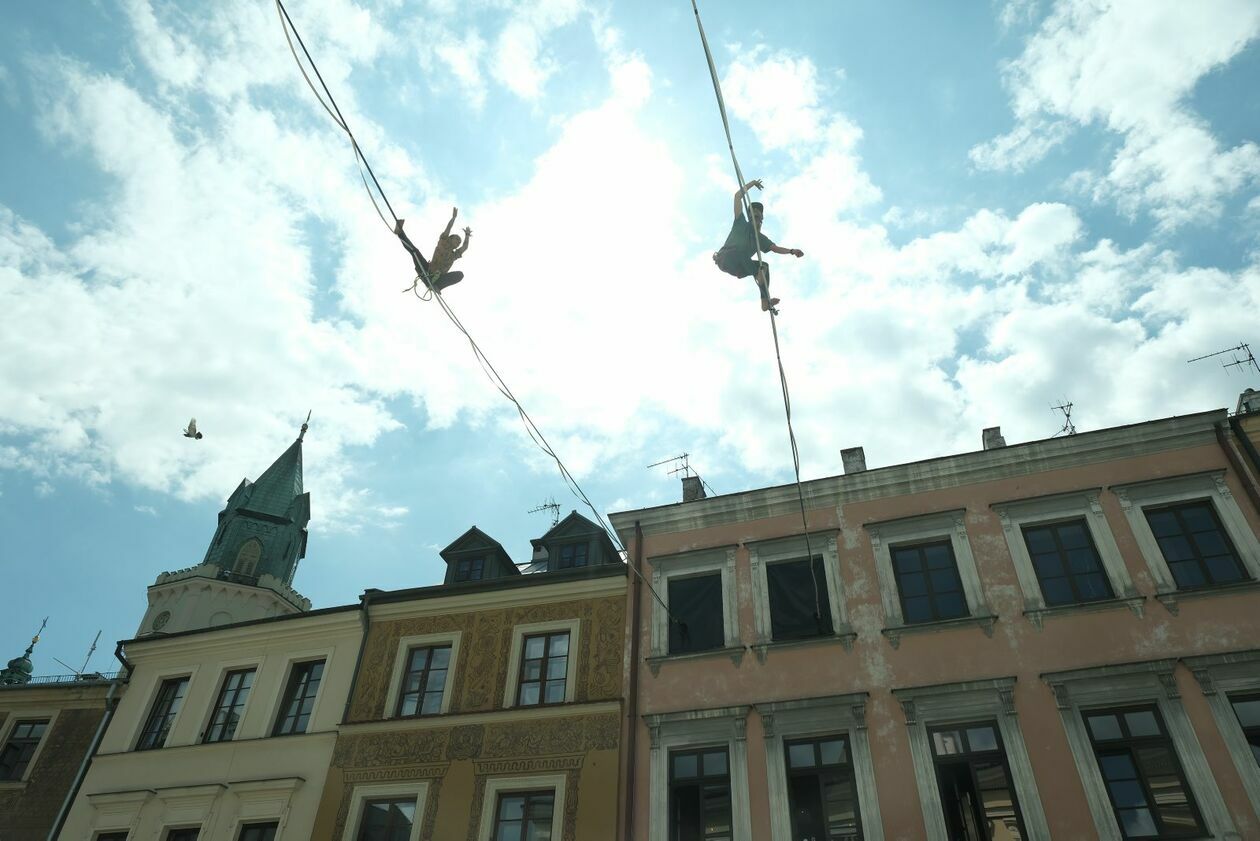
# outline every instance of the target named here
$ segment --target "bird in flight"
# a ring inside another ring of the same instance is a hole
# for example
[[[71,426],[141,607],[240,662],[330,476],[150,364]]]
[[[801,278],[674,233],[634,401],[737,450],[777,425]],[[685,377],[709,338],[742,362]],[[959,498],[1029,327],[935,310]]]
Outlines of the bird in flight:
[[[183,433],[185,437],[197,439],[203,438],[203,434],[197,430],[196,422],[195,418],[192,418]]]

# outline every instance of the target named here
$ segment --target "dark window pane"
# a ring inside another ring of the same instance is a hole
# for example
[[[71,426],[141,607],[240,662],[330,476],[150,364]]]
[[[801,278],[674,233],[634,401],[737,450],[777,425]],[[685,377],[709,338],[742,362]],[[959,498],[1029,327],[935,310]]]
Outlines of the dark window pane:
[[[21,781],[25,775],[30,763],[47,728],[48,720],[20,721],[14,725],[4,746],[0,751],[0,781]]]
[[[568,631],[524,637],[522,647],[523,655],[521,661],[517,699],[518,705],[562,703],[566,697],[568,657]]]
[[[996,733],[992,727],[983,727],[981,728],[970,728],[966,731],[969,750],[974,751],[996,750],[998,746]]]
[[[892,549],[892,555],[896,573],[907,573],[911,572],[922,571],[923,565],[919,551],[913,548],[908,549]]]
[[[282,735],[306,733],[310,716],[322,677],[324,660],[295,664],[292,668],[283,698],[280,713],[272,735]]]
[[[699,755],[692,753],[687,753],[683,754],[678,754],[673,757],[673,774],[676,779],[688,779],[698,776],[699,770]]]
[[[1057,554],[1057,548],[1051,532],[1048,528],[1039,527],[1037,528],[1025,528],[1024,533],[1030,554],[1053,553]]]
[[[845,740],[833,740],[823,741],[819,743],[821,765],[834,765],[847,763],[847,754]]]
[[[1092,543],[1083,521],[1060,524],[1055,530],[1064,549],[1069,550],[1069,556],[1072,549],[1092,548]]]
[[[268,823],[261,823],[249,824],[242,827],[238,841],[274,841],[278,827],[278,822],[272,822]]]
[[[1235,551],[1211,503],[1206,501],[1196,501],[1144,512],[1179,588],[1189,588],[1232,583],[1247,577]]]
[[[955,563],[951,543],[941,542],[919,546],[893,548],[898,591],[902,607],[903,621],[909,624],[962,617],[968,613],[964,594]]]
[[[939,618],[944,619],[958,618],[966,616],[968,612],[962,592],[939,595],[937,599],[937,603]]]
[[[1193,561],[1181,562],[1183,563],[1171,562],[1169,565],[1175,580],[1179,588],[1187,589],[1200,587],[1207,583],[1205,573],[1202,567]]]
[[[1043,598],[1047,606],[1056,606],[1075,603],[1075,597],[1068,579],[1063,577],[1042,579]]]
[[[226,675],[213,709],[209,726],[205,734],[204,742],[228,741],[233,738],[251,688],[254,675],[254,669],[230,672]]]
[[[1117,716],[1113,715],[1091,715],[1086,718],[1095,740],[1104,740],[1120,738],[1122,734]]]
[[[1095,601],[1110,598],[1112,593],[1109,582],[1101,572],[1078,576],[1076,580],[1082,601]]]
[[[687,578],[671,578],[668,583],[668,599],[670,612],[677,621],[670,621],[670,653],[678,653],[722,648],[725,644],[723,615],[721,573],[713,573]]]
[[[415,797],[372,800],[365,802],[357,841],[409,841],[415,816],[416,806]]]
[[[1176,517],[1170,512],[1164,511],[1162,512],[1148,512],[1147,517],[1153,533],[1158,538],[1178,534],[1180,530]]]
[[[922,549],[926,563],[926,567],[930,570],[937,569],[950,569],[954,567],[954,558],[952,548],[949,543],[938,543],[925,546]]]
[[[200,828],[180,828],[168,830],[165,841],[195,841],[199,838]]]
[[[1145,808],[1129,810],[1118,810],[1118,815],[1125,838],[1152,838],[1157,837],[1158,831],[1151,812]]]
[[[1124,719],[1130,735],[1134,737],[1151,736],[1161,735],[1159,725],[1153,713],[1147,709],[1124,714]]]
[[[160,748],[164,745],[171,726],[180,708],[189,680],[188,676],[164,680],[153,705],[137,746],[137,750]]]
[[[422,714],[432,714],[440,712],[442,693],[445,684],[450,655],[450,645],[416,647],[410,652],[406,673],[403,677],[396,715],[407,716]]]
[[[726,775],[727,759],[725,750],[704,749],[695,751],[684,751],[671,754],[671,769],[681,768],[685,771],[695,771],[697,775],[680,778],[677,774],[670,775],[669,838],[673,841],[730,841],[732,834],[729,780]]]
[[[911,573],[907,573],[900,577],[899,582],[903,596],[907,598],[922,596],[926,596],[928,592],[928,581],[927,577],[924,573],[916,572]]]
[[[803,638],[832,634],[832,626],[825,574],[821,557],[814,559],[812,566],[805,559],[771,564],[766,567],[772,638],[776,640]]]
[[[1232,705],[1241,725],[1245,728],[1260,727],[1260,697],[1254,698],[1243,698],[1232,700]]]
[[[705,777],[724,776],[727,774],[727,755],[725,750],[706,752],[703,758],[703,773]]]
[[[1112,594],[1110,583],[1104,574],[1100,559],[1084,519],[1024,529],[1024,533],[1030,552],[1034,568],[1042,588],[1043,599],[1049,607],[1110,598]]]
[[[1244,575],[1237,561],[1230,555],[1221,555],[1204,558],[1207,568],[1208,578],[1215,584],[1228,583],[1243,580]]]
[[[919,622],[931,621],[934,617],[930,601],[927,596],[908,598],[904,599],[904,618],[906,623],[911,624]]]
[[[1034,568],[1039,577],[1043,578],[1064,576],[1066,572],[1062,559],[1056,550],[1053,554],[1047,553],[1033,556]]]
[[[793,768],[809,768],[815,766],[815,753],[814,744],[812,743],[795,744],[791,744],[788,749],[789,755],[789,765]]]

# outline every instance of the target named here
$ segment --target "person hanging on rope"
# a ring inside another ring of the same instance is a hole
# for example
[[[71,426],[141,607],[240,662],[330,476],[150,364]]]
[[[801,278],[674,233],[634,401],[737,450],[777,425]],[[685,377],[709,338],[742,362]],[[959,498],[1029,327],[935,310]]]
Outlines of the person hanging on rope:
[[[457,216],[458,209],[453,207],[451,218],[439,238],[431,260],[426,260],[403,231],[404,219],[397,219],[395,233],[411,256],[417,273],[416,281],[405,292],[413,291],[422,280],[436,293],[464,279],[461,271],[450,271],[451,267],[467,250],[471,236],[471,230],[468,226],[463,229],[464,237],[461,246],[461,237],[457,234],[452,234],[451,230]]]
[[[763,205],[759,202],[751,202],[752,221],[745,219],[743,207],[744,195],[752,188],[763,189],[761,179],[753,179],[734,194],[734,221],[725,243],[713,256],[714,262],[721,271],[739,278],[754,277],[760,292],[762,310],[775,312],[779,299],[770,297],[768,292],[769,278],[769,266],[756,258],[759,243],[761,253],[790,254],[799,258],[804,256],[803,250],[780,247],[762,233]]]

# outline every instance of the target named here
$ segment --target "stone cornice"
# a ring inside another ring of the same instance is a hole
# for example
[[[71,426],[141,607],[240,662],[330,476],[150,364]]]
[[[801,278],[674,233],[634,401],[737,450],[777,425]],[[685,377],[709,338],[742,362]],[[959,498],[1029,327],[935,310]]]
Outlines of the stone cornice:
[[[448,594],[434,591],[440,588],[425,588],[424,592],[416,591],[413,599],[403,592],[388,593],[388,601],[375,601],[375,595],[370,603],[370,612],[373,620],[491,610],[530,605],[585,600],[615,596],[624,597],[627,581],[623,567],[620,573],[587,578],[541,582],[536,586],[509,588],[491,588],[451,589]]]
[[[802,484],[806,510],[831,509],[837,505],[936,490],[1212,444],[1216,443],[1214,424],[1227,419],[1226,409],[1216,410],[985,450],[807,481]],[[637,520],[645,535],[684,532],[735,523],[799,514],[796,485],[783,485],[681,503],[615,513],[609,518],[624,541],[630,541]]]
[[[250,622],[200,629],[168,635],[155,634],[135,639],[123,641],[127,656],[133,662],[175,653],[186,659],[196,652],[209,652],[224,648],[238,648],[259,639],[300,643],[325,640],[335,636],[362,632],[360,612],[355,605],[312,613],[299,613]]]

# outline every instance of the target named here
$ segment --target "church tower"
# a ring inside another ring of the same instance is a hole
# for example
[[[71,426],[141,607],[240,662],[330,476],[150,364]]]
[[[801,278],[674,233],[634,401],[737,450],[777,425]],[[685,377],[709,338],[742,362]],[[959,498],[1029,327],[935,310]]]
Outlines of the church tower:
[[[310,609],[310,601],[291,588],[298,562],[305,556],[311,496],[303,490],[302,444],[308,425],[303,422],[298,438],[254,483],[244,478],[219,515],[217,529],[200,566],[161,574],[147,592],[149,605],[136,636],[164,634],[300,612]]]

